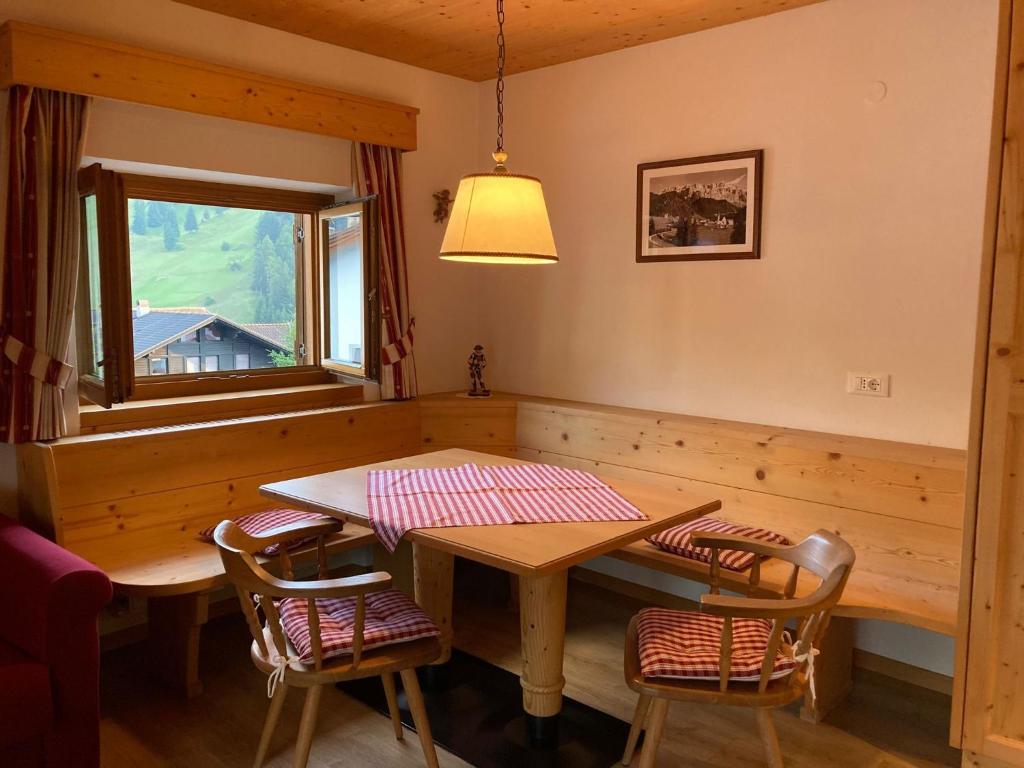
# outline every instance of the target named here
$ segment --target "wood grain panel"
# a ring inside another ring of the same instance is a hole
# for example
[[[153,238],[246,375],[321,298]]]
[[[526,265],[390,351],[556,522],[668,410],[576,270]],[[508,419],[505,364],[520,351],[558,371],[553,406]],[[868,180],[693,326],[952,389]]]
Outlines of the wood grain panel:
[[[447,0],[438,3],[419,0],[292,0],[286,4],[276,0],[176,0],[192,6],[478,82],[494,77],[495,4],[489,0]],[[506,34],[509,50],[506,72],[516,73],[682,35],[815,3],[821,0],[777,0],[769,2],[706,0],[648,0],[628,4],[617,0],[575,0],[571,2],[530,2],[526,0],[511,0],[506,3]]]
[[[520,458],[602,473],[605,477],[619,477],[652,486],[669,495],[717,495],[724,507],[714,516],[736,522],[764,526],[797,540],[822,527],[842,535],[857,551],[858,560],[837,614],[848,617],[877,618],[918,626],[950,636],[955,632],[957,609],[960,533],[954,529],[879,514],[730,487],[528,449],[520,449]],[[679,573],[688,563],[640,541],[612,556],[672,573]],[[770,563],[761,572],[766,587],[775,588]],[[696,565],[690,578],[706,581],[706,567]],[[747,576],[742,573],[733,586],[744,589]],[[784,584],[786,574],[777,574],[778,585]],[[727,581],[733,574],[723,573]]]
[[[963,515],[964,453],[960,451],[870,440],[643,411],[571,404],[521,401],[518,408],[518,446],[688,478],[722,485],[885,514],[960,529]]]
[[[516,397],[496,394],[490,398],[473,400],[446,395],[442,396],[429,396],[419,399],[420,411],[422,447],[425,452],[455,447],[506,456],[514,456],[516,447]]]
[[[80,407],[81,434],[96,434],[144,428],[185,424],[199,421],[328,408],[358,403],[363,398],[362,387],[333,384],[319,385],[168,398],[154,401],[130,401],[105,409],[99,406],[89,405]]]
[[[52,445],[58,478],[57,503],[61,509],[217,481],[273,472],[285,466],[309,466],[348,457],[363,456],[388,448],[402,454],[416,453],[420,444],[415,402],[358,406],[178,426],[127,433],[102,434],[64,439]]]
[[[416,108],[155,51],[8,20],[0,30],[0,88],[22,84],[161,107],[414,150],[416,146]]]
[[[990,310],[979,324],[978,354],[985,359],[985,372],[975,380],[976,403],[982,418],[972,424],[972,474],[977,477],[977,492],[967,509],[973,532],[972,548],[967,552],[964,580],[972,591],[960,638],[967,673],[962,679],[964,765],[1024,765],[1024,666],[1024,484],[1020,475],[1024,462],[1024,407],[1018,392],[1024,376],[1024,143],[1024,1],[1006,0],[1001,5],[1001,40],[1008,43],[1008,55],[998,63],[1006,70],[1005,116],[1000,129],[1001,163],[992,169],[999,172],[998,213],[994,247],[985,254],[981,283],[981,306]],[[1002,113],[997,92],[996,115]]]

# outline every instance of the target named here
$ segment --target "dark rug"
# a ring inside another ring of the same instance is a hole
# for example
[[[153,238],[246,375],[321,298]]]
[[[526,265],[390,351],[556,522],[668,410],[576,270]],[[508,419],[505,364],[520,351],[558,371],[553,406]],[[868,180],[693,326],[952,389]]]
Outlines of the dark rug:
[[[435,743],[477,768],[608,768],[621,758],[629,728],[627,723],[590,707],[563,697],[563,708],[559,717],[557,747],[549,749],[531,748],[527,742],[527,723],[522,708],[522,693],[518,676],[467,654],[454,651],[450,662],[442,667],[420,672],[419,677]],[[379,677],[338,685],[340,690],[387,716],[387,705]],[[403,691],[398,697],[403,723],[412,729],[412,720]],[[395,675],[396,684],[400,685],[400,677]]]

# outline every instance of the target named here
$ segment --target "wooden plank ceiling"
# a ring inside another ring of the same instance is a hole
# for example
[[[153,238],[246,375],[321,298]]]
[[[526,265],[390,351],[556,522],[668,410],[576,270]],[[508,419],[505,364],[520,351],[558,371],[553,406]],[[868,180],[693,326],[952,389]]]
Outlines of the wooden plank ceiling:
[[[482,82],[495,76],[495,0],[245,0],[175,0],[188,5],[466,79]],[[815,3],[823,0],[506,0],[507,73],[526,71],[681,35]]]

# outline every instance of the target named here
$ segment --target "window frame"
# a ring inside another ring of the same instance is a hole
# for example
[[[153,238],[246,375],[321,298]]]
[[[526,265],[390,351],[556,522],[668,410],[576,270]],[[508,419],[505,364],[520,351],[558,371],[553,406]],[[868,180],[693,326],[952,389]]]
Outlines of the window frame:
[[[97,163],[79,169],[77,177],[79,203],[77,212],[80,218],[80,253],[76,299],[77,307],[84,296],[86,308],[91,311],[88,229],[85,225],[85,198],[91,195],[96,199],[97,233],[97,261],[101,307],[102,349],[94,349],[91,324],[87,313],[76,312],[75,319],[77,370],[82,372],[83,360],[89,363],[98,358],[97,366],[103,368],[103,377],[98,377],[90,373],[78,375],[78,392],[93,402],[108,408],[132,397],[134,384],[134,361],[130,307],[130,285],[124,284],[123,275],[128,268],[127,240],[116,235],[122,227],[127,231],[126,210],[123,205],[123,183],[120,175],[104,169]],[[117,308],[123,305],[129,307],[129,312],[123,313]]]
[[[128,203],[130,199],[287,212],[303,217],[303,235],[296,264],[296,299],[297,319],[301,319],[301,343],[306,345],[309,363],[286,368],[205,371],[201,363],[199,372],[160,375],[156,381],[139,378],[135,382],[132,400],[146,400],[170,397],[306,385],[312,379],[319,384],[333,380],[320,365],[320,346],[317,332],[319,320],[318,289],[311,290],[310,279],[316,277],[318,238],[308,237],[308,231],[316,226],[316,217],[322,209],[335,203],[332,195],[135,174],[120,174],[123,184],[124,237],[128,271],[124,277],[130,289],[130,250],[128,246]]]
[[[381,325],[379,290],[380,268],[379,237],[379,228],[365,223],[379,221],[379,202],[376,195],[365,197],[333,204],[319,213],[316,239],[319,245],[320,313],[321,326],[319,335],[322,343],[321,364],[323,368],[345,376],[360,380],[378,382],[380,369]],[[363,293],[365,304],[363,308],[364,316],[362,366],[349,365],[330,359],[328,355],[331,345],[329,321],[330,313],[329,286],[329,255],[326,243],[326,221],[331,218],[360,212],[363,223],[362,273],[364,277]]]

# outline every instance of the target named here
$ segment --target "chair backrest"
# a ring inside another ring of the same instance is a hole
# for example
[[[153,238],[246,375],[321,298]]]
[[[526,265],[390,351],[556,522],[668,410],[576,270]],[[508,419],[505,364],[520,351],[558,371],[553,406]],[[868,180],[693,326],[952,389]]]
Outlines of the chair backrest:
[[[341,521],[323,519],[298,522],[257,535],[250,535],[229,519],[221,522],[213,533],[228,578],[235,587],[252,636],[262,656],[270,662],[271,656],[267,641],[268,633],[279,658],[287,658],[289,654],[288,643],[275,598],[306,598],[310,640],[315,668],[322,669],[322,647],[316,598],[357,596],[357,606],[353,647],[353,666],[357,666],[362,649],[365,612],[364,593],[373,589],[360,587],[383,582],[380,578],[361,577],[327,580],[326,537],[341,530]],[[318,550],[318,581],[296,581],[286,544],[292,541],[316,537]],[[255,555],[274,543],[279,545],[277,559],[283,579],[272,574],[257,561]],[[260,621],[257,608],[262,609],[266,620],[265,626]]]
[[[804,685],[807,679],[806,666],[813,663],[813,655],[827,628],[832,611],[841,598],[856,558],[853,548],[839,536],[827,530],[819,530],[796,545],[780,546],[734,537],[694,533],[694,546],[706,546],[712,548],[711,591],[701,599],[701,610],[724,618],[720,654],[720,687],[727,691],[732,653],[732,626],[734,618],[763,619],[773,623],[762,661],[759,690],[765,691],[774,671],[775,661],[780,648],[797,659],[800,666],[789,677],[790,685]],[[757,554],[750,575],[750,592],[756,590],[761,561],[771,556],[793,565],[783,593],[777,597],[733,597],[720,594],[718,582],[720,571],[719,554],[722,549],[740,549]],[[813,574],[820,580],[816,589],[808,595],[795,597],[801,568]],[[793,643],[785,643],[787,624],[796,623]]]

